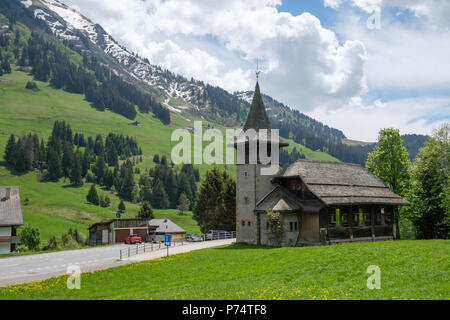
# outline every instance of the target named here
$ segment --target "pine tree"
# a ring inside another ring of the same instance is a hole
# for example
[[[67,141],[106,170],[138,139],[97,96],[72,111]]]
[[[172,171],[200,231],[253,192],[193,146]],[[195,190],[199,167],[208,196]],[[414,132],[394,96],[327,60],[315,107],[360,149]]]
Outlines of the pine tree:
[[[87,149],[86,149],[83,155],[82,164],[82,177],[85,178],[90,168],[90,155]]]
[[[153,189],[152,196],[152,206],[158,209],[167,209],[170,205],[169,199],[167,194],[164,188],[162,181],[158,179]]]
[[[120,187],[119,194],[123,199],[128,201],[132,201],[132,192],[135,184],[134,179],[132,168],[130,165],[129,167],[125,168],[125,174]]]
[[[9,166],[14,166],[15,153],[16,143],[14,134],[11,134],[7,143],[7,145],[5,151],[4,158],[6,162]]]
[[[236,196],[235,189],[235,183],[225,171],[221,172],[215,166],[212,170],[208,171],[198,193],[193,210],[194,219],[195,219],[203,232],[213,229],[230,230],[235,230],[235,203]]]
[[[99,206],[98,205],[100,204],[100,199],[96,189],[95,184],[92,184],[90,189],[86,198],[88,203]]]
[[[97,156],[97,160],[94,168],[93,169],[93,170],[96,175],[97,179],[97,183],[102,184],[104,175],[105,174],[106,166],[103,153],[102,155]]]
[[[81,187],[83,185],[82,174],[81,156],[80,152],[76,152],[74,158],[71,170],[70,177],[70,181],[73,185],[77,187]]]
[[[48,174],[48,179],[51,181],[58,181],[61,176],[61,160],[59,154],[51,147],[49,147],[47,151]]]
[[[138,213],[138,217],[144,219],[154,219],[153,209],[148,201],[143,201],[143,202],[140,209]]]
[[[118,206],[118,209],[120,213],[124,213],[126,211],[126,207],[123,201],[124,200],[121,200]]]
[[[62,167],[62,172],[64,177],[66,178],[70,176],[70,169],[72,168],[74,160],[73,147],[73,145],[69,142],[64,140],[63,144],[63,148]]]
[[[159,164],[160,163],[160,159],[158,154],[155,154],[153,158],[153,162]]]

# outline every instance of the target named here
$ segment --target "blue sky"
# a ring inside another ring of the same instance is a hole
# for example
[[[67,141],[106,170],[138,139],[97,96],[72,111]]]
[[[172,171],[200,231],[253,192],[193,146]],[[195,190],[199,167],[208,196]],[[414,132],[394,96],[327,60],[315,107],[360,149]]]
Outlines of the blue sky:
[[[255,60],[260,59],[262,72],[260,82],[262,91],[287,105],[341,130],[351,139],[374,142],[381,128],[392,127],[400,129],[402,133],[429,134],[442,123],[450,120],[450,12],[450,1],[430,0],[211,0],[130,0],[126,1],[106,0],[62,0],[66,4],[73,5],[85,15],[103,26],[118,41],[156,64],[180,74],[220,86],[231,92],[254,89]]]

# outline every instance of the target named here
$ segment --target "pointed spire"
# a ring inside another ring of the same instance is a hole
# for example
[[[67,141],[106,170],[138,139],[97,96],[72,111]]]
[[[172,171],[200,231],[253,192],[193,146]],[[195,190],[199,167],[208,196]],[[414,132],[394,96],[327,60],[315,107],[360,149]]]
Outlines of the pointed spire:
[[[253,129],[257,131],[261,129],[271,129],[271,125],[265,109],[262,97],[260,91],[259,83],[257,82],[251,107],[245,124],[243,130],[246,131],[249,129]]]

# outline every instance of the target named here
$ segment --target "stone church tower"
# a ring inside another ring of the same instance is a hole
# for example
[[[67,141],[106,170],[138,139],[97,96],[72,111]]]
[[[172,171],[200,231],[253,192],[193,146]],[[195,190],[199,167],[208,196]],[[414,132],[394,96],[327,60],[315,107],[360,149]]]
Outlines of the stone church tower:
[[[273,190],[274,187],[270,180],[280,172],[273,175],[261,175],[261,168],[265,166],[268,167],[271,165],[264,165],[259,162],[256,164],[251,164],[249,160],[249,145],[248,140],[238,138],[234,145],[236,149],[239,144],[245,144],[245,164],[236,164],[236,220],[237,242],[243,242],[253,244],[258,244],[260,237],[258,230],[259,221],[255,212],[256,204],[266,195]],[[271,144],[270,135],[271,125],[264,106],[259,87],[259,83],[257,81],[253,99],[246,123],[243,128],[244,132],[253,128],[256,132],[258,146],[264,143],[268,145],[267,147],[270,153]],[[279,148],[289,145],[281,140],[277,146]],[[269,134],[263,136],[260,132],[261,129],[267,129]]]

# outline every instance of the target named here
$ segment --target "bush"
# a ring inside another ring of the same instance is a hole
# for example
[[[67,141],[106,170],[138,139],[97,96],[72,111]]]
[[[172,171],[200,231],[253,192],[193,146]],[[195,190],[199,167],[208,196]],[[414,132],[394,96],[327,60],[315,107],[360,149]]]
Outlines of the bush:
[[[40,91],[40,90],[35,82],[31,81],[28,81],[25,88],[28,89],[35,91]]]
[[[59,243],[58,239],[54,236],[52,236],[46,245],[43,246],[42,250],[46,251],[51,250],[55,250],[60,249]]]
[[[38,228],[31,227],[30,225],[26,224],[26,225],[22,227],[20,231],[20,235],[22,243],[26,245],[30,250],[36,250],[38,249],[41,242],[40,237],[40,232]]]

